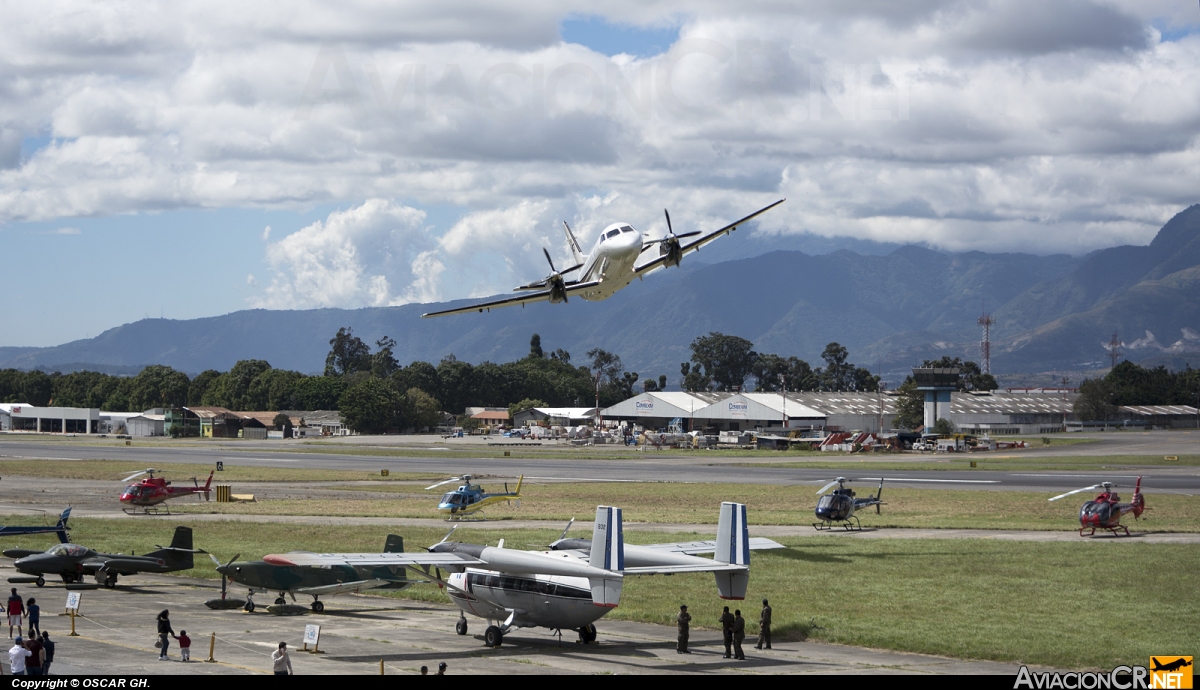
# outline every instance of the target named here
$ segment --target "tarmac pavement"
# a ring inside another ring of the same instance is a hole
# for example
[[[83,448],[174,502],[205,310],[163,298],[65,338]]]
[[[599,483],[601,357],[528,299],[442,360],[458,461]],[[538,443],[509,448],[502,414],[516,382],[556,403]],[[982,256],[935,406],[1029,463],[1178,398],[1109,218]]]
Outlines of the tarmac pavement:
[[[559,638],[545,628],[513,630],[497,650],[483,647],[484,620],[469,618],[469,633],[462,637],[453,632],[458,610],[448,605],[401,601],[383,597],[348,595],[328,598],[324,613],[281,617],[264,612],[212,611],[202,601],[218,596],[218,585],[211,581],[150,575],[125,579],[117,590],[83,590],[81,616],[75,620],[79,637],[69,637],[70,619],[53,613],[60,600],[65,602],[66,590],[53,583],[39,589],[26,585],[17,591],[25,597],[35,593],[42,602],[44,626],[57,644],[53,675],[121,674],[235,675],[271,673],[270,654],[281,640],[287,642],[296,674],[378,675],[381,660],[386,674],[416,674],[423,664],[434,673],[439,662],[447,662],[449,675],[733,673],[822,674],[1016,674],[1018,665],[900,653],[812,642],[777,642],[771,651],[753,649],[754,638],[746,638],[746,661],[725,660],[719,632],[692,630],[690,656],[676,654],[674,627],[600,619],[598,644],[580,645],[573,630]],[[166,607],[175,630],[187,629],[192,640],[192,663],[181,663],[176,642],[171,640],[169,662],[157,661],[155,615]],[[321,625],[320,655],[299,650],[306,624]],[[216,633],[214,663],[207,663],[210,634]],[[7,577],[15,572],[7,562],[0,567],[0,576]]]

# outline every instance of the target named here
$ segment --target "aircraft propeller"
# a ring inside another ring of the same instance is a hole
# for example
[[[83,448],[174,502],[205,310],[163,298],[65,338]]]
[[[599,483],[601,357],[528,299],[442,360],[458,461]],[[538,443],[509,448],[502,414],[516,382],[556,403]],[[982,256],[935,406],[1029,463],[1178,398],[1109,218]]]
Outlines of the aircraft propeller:
[[[572,266],[560,272],[555,267],[548,251],[543,247],[543,252],[551,268],[551,273],[541,281],[514,288],[514,291],[523,291],[549,288],[551,295],[551,302],[567,302],[566,283],[563,274],[569,273],[582,267],[583,263]]]
[[[1114,486],[1111,482],[1104,482],[1094,485],[1070,491],[1048,499],[1048,501],[1054,501],[1075,494],[1100,489],[1107,491]]]
[[[225,600],[227,587],[227,569],[240,557],[240,553],[231,558],[226,564],[222,565],[216,557],[210,553],[207,554],[216,566],[217,572],[221,574],[221,598]]]
[[[668,210],[664,209],[669,234],[660,239],[648,241],[643,247],[643,252],[654,244],[659,244],[660,256],[665,256],[664,265],[668,266],[672,265],[679,266],[682,258],[682,248],[679,240],[685,238],[701,234],[699,231],[695,231],[676,235],[673,230]]]

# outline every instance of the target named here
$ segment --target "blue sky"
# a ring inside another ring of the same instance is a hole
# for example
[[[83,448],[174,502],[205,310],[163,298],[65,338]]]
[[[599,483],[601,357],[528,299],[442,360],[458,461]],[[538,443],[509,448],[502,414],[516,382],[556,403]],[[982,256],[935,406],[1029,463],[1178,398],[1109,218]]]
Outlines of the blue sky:
[[[0,249],[9,307],[0,319],[0,346],[46,346],[81,338],[145,316],[188,319],[255,307],[358,307],[496,294],[545,274],[544,247],[565,261],[560,223],[569,221],[586,244],[612,220],[627,221],[654,237],[663,232],[662,207],[669,207],[677,228],[710,228],[784,196],[790,201],[762,222],[762,232],[972,250],[1082,253],[1106,246],[1146,243],[1170,216],[1197,200],[1193,173],[1200,165],[1194,76],[1200,68],[1200,8],[1167,0],[1094,0],[787,5],[768,1],[704,5],[576,3],[570,16],[548,5],[468,0],[441,10],[368,0],[348,8],[300,0],[277,9],[218,0],[184,0],[158,10],[65,0],[49,8],[14,5],[0,35],[0,181]],[[430,107],[413,110],[419,74]],[[410,76],[410,100],[388,98]],[[680,48],[679,37],[704,39]]]

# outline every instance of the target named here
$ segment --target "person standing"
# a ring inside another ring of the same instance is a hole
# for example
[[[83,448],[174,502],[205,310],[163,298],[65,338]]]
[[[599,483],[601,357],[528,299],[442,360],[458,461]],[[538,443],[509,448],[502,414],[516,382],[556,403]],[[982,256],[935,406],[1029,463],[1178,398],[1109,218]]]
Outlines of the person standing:
[[[722,614],[719,619],[722,629],[722,633],[725,650],[724,658],[732,658],[732,653],[731,649],[733,638],[733,633],[734,617],[729,611],[728,606],[724,606]]]
[[[446,662],[440,662],[438,666],[438,670],[436,675],[441,676],[446,675],[447,667],[448,669]]]
[[[678,631],[677,644],[677,653],[682,654],[690,654],[688,648],[688,644],[690,633],[690,622],[691,618],[686,605],[680,605],[680,612],[677,616],[677,627]]]
[[[190,646],[191,640],[187,635],[185,630],[181,630],[179,635],[176,637],[180,648],[181,659],[184,663],[190,661]]]
[[[273,671],[275,676],[286,676],[294,673],[286,646],[286,641],[281,641],[278,646],[277,650],[273,651],[271,656],[273,664]]]
[[[26,648],[30,651],[30,656],[26,661],[26,675],[35,676],[39,676],[43,675],[42,670],[44,655],[43,649],[39,637],[35,637],[31,635],[30,639],[26,641]]]
[[[25,610],[22,599],[17,593],[16,587],[10,589],[12,591],[7,603],[7,612],[10,631],[10,640],[13,636],[13,627],[17,627],[17,635],[19,639],[23,635],[22,624],[22,620]]]
[[[757,649],[765,649],[771,649],[771,633],[772,611],[767,599],[763,599],[759,622],[760,630],[760,634],[758,640]]]
[[[169,620],[169,610],[163,610],[157,617],[157,630],[160,640],[160,653],[159,660],[168,660],[169,639],[175,635]]]
[[[743,618],[740,609],[735,611],[733,629],[733,636],[734,658],[740,660],[745,660],[742,644],[745,637],[745,619]]]
[[[15,676],[20,675],[25,675],[26,671],[26,659],[31,656],[31,652],[24,646],[22,637],[18,635],[15,640],[15,644],[9,651],[11,673]]]
[[[34,639],[40,638],[40,606],[36,604],[36,599],[31,597],[27,600],[26,610],[28,621],[28,632],[30,637]]]
[[[54,659],[54,654],[55,646],[53,641],[51,640],[48,632],[41,632],[42,641],[42,645],[45,655],[43,666],[43,675],[49,675],[51,666]]]

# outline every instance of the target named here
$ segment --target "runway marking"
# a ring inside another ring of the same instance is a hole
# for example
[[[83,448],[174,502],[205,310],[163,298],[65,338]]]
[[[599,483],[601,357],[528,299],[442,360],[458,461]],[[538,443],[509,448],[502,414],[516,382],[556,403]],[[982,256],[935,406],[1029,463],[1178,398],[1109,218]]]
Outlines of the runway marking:
[[[1136,478],[1143,475],[1123,475],[1101,474],[1013,474],[1009,476],[1020,477],[1041,477],[1064,478],[1102,477],[1113,478]]]

